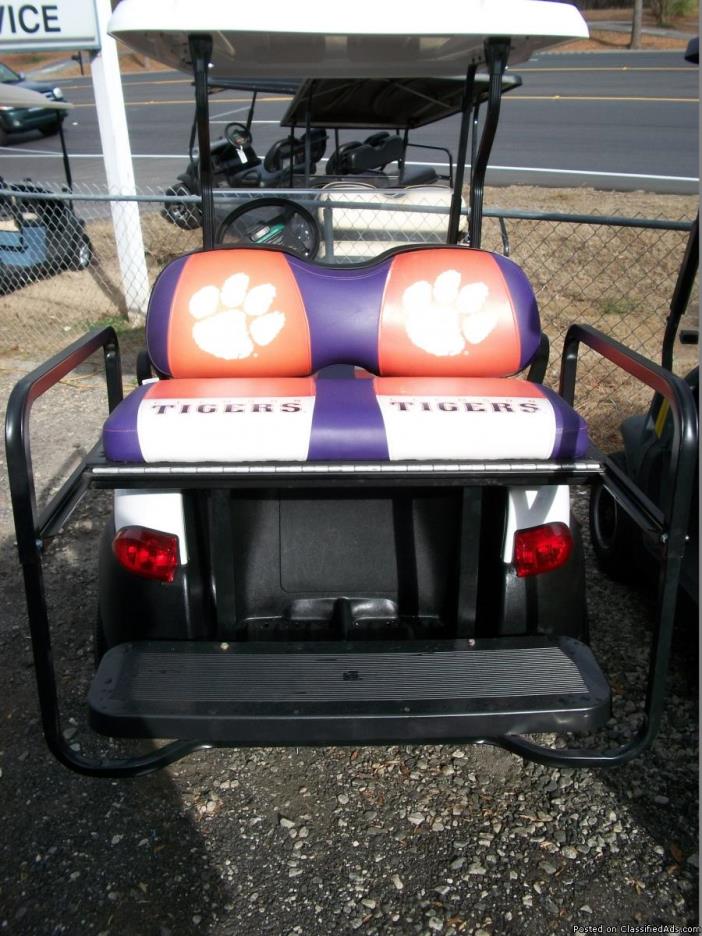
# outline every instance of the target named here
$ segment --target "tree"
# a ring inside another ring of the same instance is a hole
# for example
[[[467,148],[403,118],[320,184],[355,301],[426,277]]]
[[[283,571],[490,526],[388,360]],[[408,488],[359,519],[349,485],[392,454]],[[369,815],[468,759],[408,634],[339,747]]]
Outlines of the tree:
[[[639,49],[641,45],[642,15],[643,9],[643,0],[634,0],[632,22],[631,40],[629,46],[632,49]]]
[[[693,0],[651,0],[650,7],[658,26],[667,26],[670,22],[671,18],[689,13],[695,6]]]

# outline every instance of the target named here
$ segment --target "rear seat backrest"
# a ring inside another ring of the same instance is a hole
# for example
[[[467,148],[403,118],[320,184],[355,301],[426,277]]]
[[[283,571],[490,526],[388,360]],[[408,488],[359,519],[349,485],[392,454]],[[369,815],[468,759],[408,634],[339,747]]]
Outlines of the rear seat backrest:
[[[304,304],[285,253],[268,250],[235,248],[197,252],[177,259],[164,268],[153,288],[147,315],[146,335],[148,352],[155,367],[163,374],[173,377],[200,377],[301,376],[311,373],[311,349]]]
[[[356,147],[349,151],[340,172],[352,174],[382,168],[388,164],[403,159],[405,148],[401,136],[386,134],[384,138],[371,143],[372,137],[367,140],[360,146]]]
[[[362,266],[327,267],[271,249],[223,248],[194,253],[170,263],[159,276],[152,293],[147,320],[147,346],[154,365],[163,374],[174,377],[266,377],[307,376],[332,363],[355,364],[381,376],[435,376],[506,377],[529,365],[539,347],[540,327],[536,299],[525,275],[514,262],[490,252],[462,247],[409,248]]]
[[[388,376],[437,376],[504,377],[518,372],[530,363],[538,350],[541,334],[537,304],[528,279],[515,263],[497,254],[463,247],[447,247],[400,253],[393,258],[384,294],[379,339],[379,373]]]

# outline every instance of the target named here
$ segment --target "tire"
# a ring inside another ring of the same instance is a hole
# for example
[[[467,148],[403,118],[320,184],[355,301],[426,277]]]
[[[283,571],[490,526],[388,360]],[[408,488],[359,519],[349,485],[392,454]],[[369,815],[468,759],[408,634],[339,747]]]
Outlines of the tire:
[[[95,669],[99,666],[102,658],[108,649],[100,610],[98,608],[95,621],[93,635],[93,650]]]
[[[6,146],[9,141],[9,134],[4,128],[0,127],[0,146]]]
[[[186,230],[193,230],[202,226],[202,214],[198,205],[170,203],[166,203],[163,212],[164,217],[179,228]],[[187,184],[180,182],[167,189],[165,195],[170,196],[189,196],[195,194]]]
[[[93,256],[92,245],[87,235],[82,235],[78,244],[74,249],[68,265],[70,270],[78,271],[83,270],[90,266]]]
[[[591,542],[599,567],[614,580],[624,583],[630,583],[641,578],[642,571],[643,551],[640,530],[634,522],[623,510],[603,484],[599,481],[591,488],[589,512]],[[626,470],[626,459],[623,452],[617,452],[612,456],[612,460],[621,470]]]
[[[50,124],[48,124],[44,127],[39,127],[39,132],[43,136],[53,136],[58,133],[66,117],[60,112],[56,114],[56,119]]]
[[[319,226],[310,212],[302,206],[288,199],[272,197],[251,199],[233,210],[222,222],[217,232],[216,243],[220,245],[243,246],[280,246],[305,259],[313,259],[319,250],[320,242]]]

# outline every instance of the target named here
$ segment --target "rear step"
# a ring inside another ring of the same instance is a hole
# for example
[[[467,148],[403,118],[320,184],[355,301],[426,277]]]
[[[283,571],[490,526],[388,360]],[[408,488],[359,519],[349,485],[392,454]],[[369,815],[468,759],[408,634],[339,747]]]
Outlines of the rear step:
[[[456,741],[518,733],[590,730],[605,724],[610,712],[609,687],[589,647],[572,638],[475,640],[475,646],[449,641],[287,644],[233,644],[153,641],[122,644],[108,651],[101,661],[89,694],[90,722],[95,729],[110,736],[196,739],[234,745],[277,745]]]

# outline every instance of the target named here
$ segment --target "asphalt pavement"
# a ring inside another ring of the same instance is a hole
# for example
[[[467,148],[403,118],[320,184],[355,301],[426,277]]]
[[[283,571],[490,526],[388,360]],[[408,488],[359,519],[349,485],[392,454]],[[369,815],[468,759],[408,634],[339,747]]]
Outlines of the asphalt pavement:
[[[492,185],[531,184],[550,186],[580,186],[690,194],[698,190],[698,68],[685,62],[681,51],[545,53],[514,69],[523,79],[523,87],[505,96],[487,182]],[[161,189],[171,183],[186,166],[188,141],[194,108],[191,81],[175,71],[124,75],[123,84],[138,187]],[[66,135],[77,182],[104,186],[96,112],[90,78],[59,79],[55,79],[75,106],[66,123]],[[31,133],[0,149],[0,175],[12,179],[30,176],[36,180],[56,181],[62,178],[57,137],[45,139]],[[262,94],[257,104],[253,129],[255,146],[260,155],[285,133],[278,125],[290,99]],[[251,97],[246,93],[229,91],[214,97],[211,106],[213,137],[220,135],[228,121],[245,119]],[[454,147],[458,136],[458,118],[452,118],[415,132],[415,142]],[[433,162],[442,157],[416,149],[409,162]],[[341,141],[364,135],[362,131],[344,131]]]

